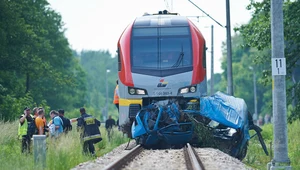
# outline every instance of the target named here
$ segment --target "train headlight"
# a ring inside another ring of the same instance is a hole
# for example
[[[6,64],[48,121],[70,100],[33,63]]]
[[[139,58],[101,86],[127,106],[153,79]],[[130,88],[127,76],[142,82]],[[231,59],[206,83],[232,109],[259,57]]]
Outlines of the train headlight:
[[[129,94],[134,95],[136,91],[135,90],[134,88],[130,88],[129,90]]]
[[[184,87],[180,89],[179,88],[179,93],[182,94],[191,93],[195,93],[197,89],[196,90],[196,86],[187,86],[189,87]]]
[[[193,86],[191,87],[190,88],[190,92],[192,93],[196,92],[196,88],[197,87]]]
[[[189,92],[189,88],[187,86],[186,88],[182,88],[180,91],[181,94],[184,94]]]
[[[132,87],[128,87],[128,93],[131,95],[147,95],[147,91],[145,89],[141,89]]]
[[[137,88],[136,93],[140,95],[145,95],[146,94],[145,91],[146,90],[138,89]]]

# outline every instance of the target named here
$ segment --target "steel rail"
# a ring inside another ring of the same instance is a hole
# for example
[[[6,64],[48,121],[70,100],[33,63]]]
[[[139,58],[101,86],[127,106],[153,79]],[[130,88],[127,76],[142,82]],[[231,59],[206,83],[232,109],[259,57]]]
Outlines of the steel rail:
[[[106,170],[119,170],[123,168],[125,166],[130,162],[138,155],[143,151],[143,147],[140,145],[138,145],[135,147],[122,157],[113,162],[104,168]]]
[[[204,166],[198,155],[193,147],[188,143],[187,142],[187,146],[184,147],[184,157],[185,155],[187,169],[198,170],[205,170]]]

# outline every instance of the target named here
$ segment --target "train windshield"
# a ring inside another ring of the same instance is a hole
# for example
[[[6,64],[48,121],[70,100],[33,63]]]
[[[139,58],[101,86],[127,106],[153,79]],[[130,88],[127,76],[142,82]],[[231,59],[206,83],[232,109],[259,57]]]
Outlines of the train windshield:
[[[192,56],[191,36],[190,35],[189,27],[161,27],[157,28],[134,28],[132,33],[131,56],[132,71],[138,73],[153,75],[159,74],[161,77],[164,72],[168,74],[172,74],[191,70],[193,61]]]

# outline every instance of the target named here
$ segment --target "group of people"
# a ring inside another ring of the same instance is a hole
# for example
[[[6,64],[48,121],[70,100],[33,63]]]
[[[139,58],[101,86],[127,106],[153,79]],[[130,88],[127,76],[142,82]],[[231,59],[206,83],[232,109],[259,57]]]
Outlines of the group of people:
[[[55,139],[59,138],[63,133],[67,133],[72,130],[72,123],[77,121],[77,130],[81,132],[80,135],[81,142],[83,143],[83,152],[95,155],[95,151],[94,144],[99,142],[102,140],[99,128],[101,124],[99,120],[90,115],[86,113],[85,108],[80,108],[81,117],[77,118],[69,119],[64,116],[64,109],[57,110],[51,110],[49,114],[51,118],[48,124],[45,117],[45,109],[42,107],[35,107],[33,110],[33,114],[31,114],[31,110],[29,107],[25,107],[23,113],[20,117],[19,121],[18,136],[21,141],[22,145],[21,149],[22,153],[29,153],[30,151],[31,142],[33,135],[45,135]],[[109,139],[110,141],[112,127],[118,124],[118,119],[116,124],[115,121],[110,115],[105,123],[105,127],[108,131]],[[117,84],[114,93],[114,98],[113,102],[118,110],[119,112],[119,100],[118,83],[118,79],[116,82]]]
[[[45,117],[45,110],[41,107],[33,109],[33,114],[31,114],[31,109],[28,107],[24,107],[24,113],[20,116],[19,123],[18,135],[21,142],[21,149],[22,153],[30,153],[31,139],[34,135],[45,135],[55,139],[59,138],[63,133],[67,133],[72,130],[72,122],[77,122],[77,130],[80,131],[80,138],[83,145],[83,152],[87,154],[95,155],[95,149],[93,144],[98,142],[102,140],[99,128],[100,124],[100,121],[91,116],[86,113],[85,108],[80,108],[81,117],[77,118],[69,119],[64,116],[64,109],[57,110],[59,111],[54,110],[50,111],[49,116],[50,114],[51,119],[48,124]]]
[[[33,110],[33,114],[31,114],[31,110],[29,107],[25,107],[23,113],[20,117],[19,122],[18,134],[20,141],[21,139],[22,146],[21,148],[23,153],[26,152],[30,152],[31,138],[35,135],[43,135],[50,136],[54,138],[58,138],[63,132],[67,133],[68,131],[72,130],[72,126],[69,119],[65,118],[64,115],[64,110],[60,108],[59,112],[54,110],[50,111],[50,115],[51,119],[47,125],[47,122],[45,116],[45,112],[44,108],[40,107],[35,107]]]

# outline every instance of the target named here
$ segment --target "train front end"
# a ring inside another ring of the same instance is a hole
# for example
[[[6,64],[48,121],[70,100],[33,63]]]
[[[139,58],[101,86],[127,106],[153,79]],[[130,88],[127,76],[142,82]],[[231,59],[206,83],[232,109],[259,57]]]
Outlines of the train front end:
[[[136,18],[134,22],[125,29],[118,42],[119,86],[119,122],[123,131],[130,134],[130,127],[137,113],[145,106],[147,106],[155,101],[172,100],[176,100],[178,107],[186,105],[192,99],[207,95],[206,94],[207,89],[206,84],[206,68],[205,41],[201,33],[192,22],[185,17],[168,13],[166,14],[149,15]]]

